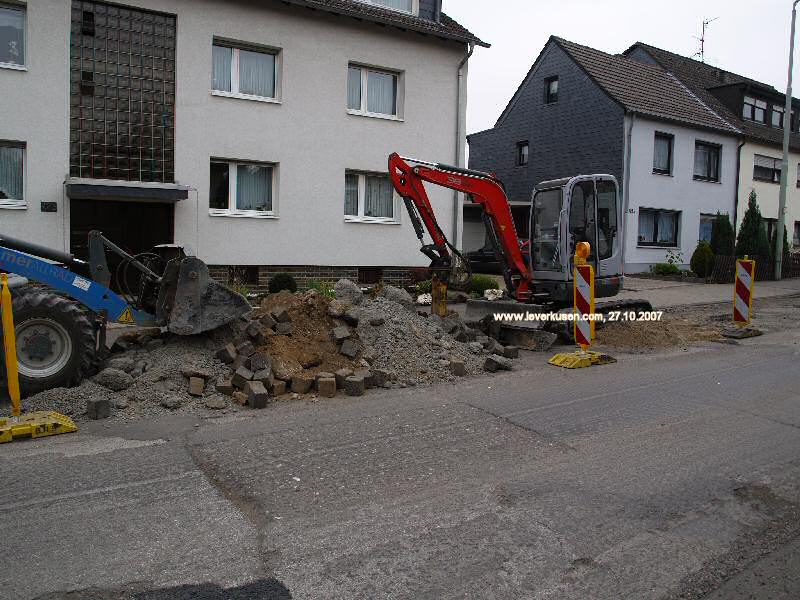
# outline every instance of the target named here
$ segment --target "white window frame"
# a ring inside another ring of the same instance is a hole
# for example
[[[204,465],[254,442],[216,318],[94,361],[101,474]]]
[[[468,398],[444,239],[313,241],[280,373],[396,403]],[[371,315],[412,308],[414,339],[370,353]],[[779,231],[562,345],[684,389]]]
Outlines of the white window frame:
[[[419,16],[419,0],[412,0],[412,8],[411,12],[387,6],[386,6],[375,0],[356,0],[359,2],[387,10],[389,10],[403,14],[410,14],[415,16]]]
[[[348,82],[349,80],[349,69],[359,69],[361,72],[361,107],[358,109],[347,108],[347,113],[352,115],[396,121],[402,121],[404,86],[404,82],[403,73],[387,69],[372,67],[357,63],[348,63]],[[381,113],[375,113],[367,110],[368,104],[368,76],[370,72],[380,74],[392,76],[396,78],[396,95],[395,99],[396,115]]]
[[[212,84],[211,95],[215,96],[240,99],[270,103],[281,104],[281,78],[282,54],[279,48],[253,46],[238,42],[234,42],[215,37],[212,44],[212,53],[214,46],[223,47],[231,49],[231,91],[213,89],[213,61],[211,78]],[[239,92],[239,66],[240,54],[241,50],[274,56],[275,67],[273,73],[275,96],[271,97],[244,93]]]
[[[228,168],[228,180],[229,184],[228,195],[228,209],[210,208],[210,187],[209,190],[209,215],[213,217],[224,217],[270,219],[278,219],[277,206],[277,187],[278,163],[247,161],[235,161],[213,157],[209,162],[209,168],[212,163],[227,164]],[[253,166],[268,167],[272,169],[272,207],[272,211],[241,210],[236,208],[238,177],[238,166]]]
[[[12,141],[0,140],[0,146],[5,147],[17,148],[22,150],[22,198],[16,199],[0,199],[0,209],[17,210],[23,210],[27,209],[27,203],[25,199],[27,194],[27,147],[25,143]]]
[[[6,8],[20,10],[23,14],[23,60],[22,64],[14,63],[0,62],[0,69],[5,69],[21,71],[27,71],[28,51],[28,23],[27,4],[11,1],[6,1],[0,0],[0,8]]]
[[[392,195],[393,217],[372,217],[364,215],[366,191],[366,177],[374,177],[379,176],[391,179],[388,173],[364,171],[349,169],[345,171],[345,182],[348,175],[358,176],[358,215],[344,215],[344,221],[347,223],[365,223],[389,225],[400,225],[400,197],[392,185]],[[342,197],[344,201],[346,193],[346,185]]]

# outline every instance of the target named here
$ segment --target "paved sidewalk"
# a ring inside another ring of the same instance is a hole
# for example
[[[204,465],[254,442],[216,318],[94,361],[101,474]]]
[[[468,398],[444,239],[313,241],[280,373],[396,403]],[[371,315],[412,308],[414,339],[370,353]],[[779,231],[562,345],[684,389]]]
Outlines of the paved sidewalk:
[[[648,299],[654,307],[667,307],[684,305],[705,304],[731,301],[733,293],[733,284],[715,284],[687,283],[626,276],[625,281],[625,289],[616,297],[620,299]],[[755,299],[761,298],[787,296],[800,294],[800,278],[755,283]]]

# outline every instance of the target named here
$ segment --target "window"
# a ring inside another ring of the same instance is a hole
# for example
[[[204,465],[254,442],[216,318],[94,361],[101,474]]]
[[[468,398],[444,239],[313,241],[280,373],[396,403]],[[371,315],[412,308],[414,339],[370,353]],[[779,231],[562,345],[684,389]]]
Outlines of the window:
[[[211,161],[209,207],[211,216],[274,217],[273,191],[275,166],[266,164]]]
[[[797,179],[796,183],[796,187],[799,188],[800,188],[800,163],[798,163]]]
[[[781,168],[782,160],[756,154],[754,157],[754,164],[753,179],[755,180],[776,183],[780,183],[781,173]]]
[[[700,217],[699,234],[698,241],[702,241],[711,242],[713,224],[715,220],[715,216],[707,214],[701,214]]]
[[[546,104],[554,103],[558,102],[559,80],[557,76],[553,76],[545,79],[544,84],[544,95]]]
[[[777,219],[773,218],[762,218],[762,224],[767,235],[767,238],[772,245],[774,235],[777,230]]]
[[[378,71],[362,67],[351,65],[348,70],[348,111],[352,113],[371,116],[379,116],[398,117],[398,75],[388,72]]]
[[[25,8],[21,6],[0,4],[0,66],[11,67],[21,67],[25,65]]]
[[[0,141],[0,207],[24,207],[24,145]]]
[[[529,161],[529,142],[519,142],[517,145],[517,166],[526,166]]]
[[[346,221],[359,221],[391,223],[397,222],[394,188],[388,175],[351,172],[347,172],[345,176],[345,186],[344,213]]]
[[[792,241],[794,247],[800,246],[800,221],[795,221],[794,224],[793,243]]]
[[[784,108],[775,105],[772,107],[771,120],[772,126],[778,128],[782,128],[784,125],[783,119],[784,117]]]
[[[694,174],[694,179],[713,182],[719,182],[719,171],[721,147],[719,145],[710,143],[697,141],[695,145]]]
[[[678,233],[678,229],[680,217],[680,212],[668,210],[644,209],[639,209],[639,218],[638,245],[643,246],[673,247],[677,247]]]
[[[670,175],[672,171],[672,159],[673,135],[657,132],[656,131],[654,143],[653,173]]]
[[[414,5],[419,3],[412,0],[357,0],[363,3],[383,7],[402,12],[414,14],[418,13],[418,7],[416,10]]]
[[[254,50],[225,45],[220,42],[214,42],[212,56],[212,88],[215,93],[221,95],[229,95],[254,99],[276,99],[277,77],[277,66],[276,53],[263,50]]]
[[[767,102],[763,100],[758,100],[747,96],[744,98],[743,113],[743,118],[764,123],[766,122],[766,118]]]

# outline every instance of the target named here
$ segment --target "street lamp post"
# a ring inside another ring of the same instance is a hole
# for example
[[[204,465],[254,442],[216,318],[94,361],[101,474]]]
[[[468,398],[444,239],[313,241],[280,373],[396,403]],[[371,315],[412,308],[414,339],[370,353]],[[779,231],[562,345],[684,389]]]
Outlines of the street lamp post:
[[[775,279],[780,280],[782,276],[783,246],[785,227],[785,221],[786,201],[788,181],[789,150],[791,129],[792,99],[792,79],[796,13],[796,8],[799,0],[794,0],[792,9],[792,13],[789,54],[788,77],[784,117],[783,118],[783,154],[778,212],[778,218],[775,247]]]

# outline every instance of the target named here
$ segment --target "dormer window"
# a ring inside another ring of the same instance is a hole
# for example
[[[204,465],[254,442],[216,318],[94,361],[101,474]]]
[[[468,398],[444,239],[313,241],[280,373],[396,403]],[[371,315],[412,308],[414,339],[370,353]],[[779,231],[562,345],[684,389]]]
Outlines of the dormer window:
[[[755,99],[751,97],[745,96],[743,108],[743,118],[749,120],[765,123],[766,121],[767,101]]]
[[[357,0],[360,2],[371,5],[378,6],[401,12],[412,14],[418,14],[419,0]]]

